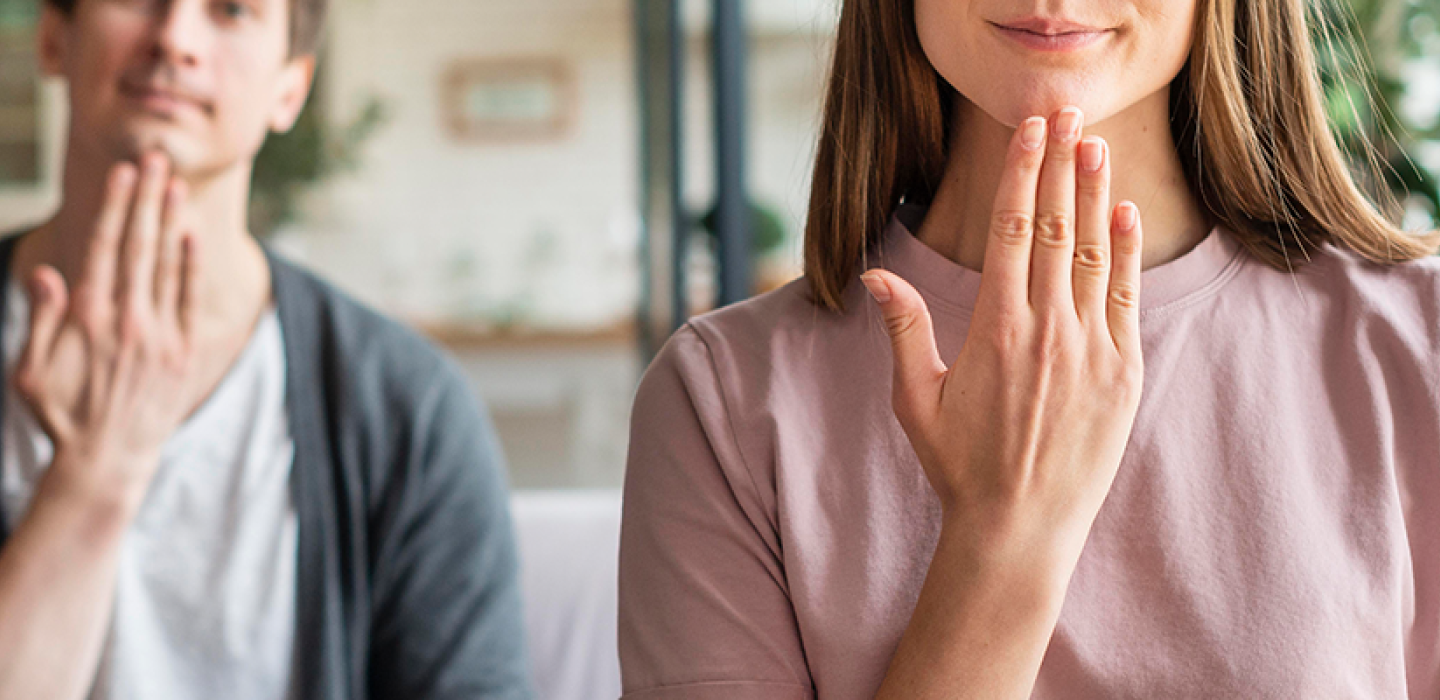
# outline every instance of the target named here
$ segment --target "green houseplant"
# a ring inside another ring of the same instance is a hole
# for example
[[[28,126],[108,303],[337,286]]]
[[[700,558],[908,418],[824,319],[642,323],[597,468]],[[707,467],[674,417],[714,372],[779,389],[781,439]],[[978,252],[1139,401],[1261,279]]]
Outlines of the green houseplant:
[[[1329,116],[1342,145],[1360,173],[1377,175],[1364,178],[1383,206],[1387,198],[1428,215],[1428,227],[1440,226],[1440,175],[1420,156],[1425,148],[1440,145],[1440,122],[1435,111],[1418,117],[1401,109],[1402,101],[1415,90],[1425,87],[1418,84],[1428,69],[1440,69],[1440,0],[1314,0],[1315,36]]]
[[[336,126],[322,110],[324,83],[321,75],[310,98],[290,132],[270,135],[256,159],[252,179],[250,218],[252,231],[261,238],[268,237],[280,227],[295,220],[298,214],[299,198],[309,188],[339,173],[351,172],[359,167],[361,147],[387,119],[386,108],[379,99],[369,98],[354,119]]]

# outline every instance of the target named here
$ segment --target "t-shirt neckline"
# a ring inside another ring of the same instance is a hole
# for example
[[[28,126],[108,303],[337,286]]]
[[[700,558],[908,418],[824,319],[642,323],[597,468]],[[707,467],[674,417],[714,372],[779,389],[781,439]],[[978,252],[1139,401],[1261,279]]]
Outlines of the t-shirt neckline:
[[[938,307],[958,312],[967,317],[974,312],[982,275],[945,257],[919,240],[912,231],[923,220],[924,208],[917,205],[903,205],[890,220],[872,263],[896,273],[917,288],[933,311]],[[1243,246],[1217,225],[1195,247],[1173,260],[1142,272],[1140,306],[1142,319],[1160,310],[1203,296],[1233,276],[1243,259]]]

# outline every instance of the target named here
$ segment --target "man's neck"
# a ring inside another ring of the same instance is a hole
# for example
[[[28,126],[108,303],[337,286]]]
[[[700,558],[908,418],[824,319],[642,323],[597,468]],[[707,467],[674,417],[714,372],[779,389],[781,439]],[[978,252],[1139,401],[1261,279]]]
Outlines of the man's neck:
[[[250,171],[250,163],[243,163],[208,177],[184,177],[189,194],[181,219],[188,222],[198,244],[200,271],[195,297],[202,338],[231,338],[242,332],[248,337],[249,330],[272,302],[268,260],[246,226]],[[77,280],[103,203],[107,173],[113,164],[100,159],[89,160],[77,155],[66,157],[62,203],[53,218],[25,237],[18,244],[10,272],[23,282],[39,265],[51,265],[67,280]]]
[[[1145,235],[1143,266],[1147,269],[1173,260],[1193,248],[1210,231],[1210,225],[1188,186],[1169,127],[1168,95],[1163,91],[1092,127],[1087,124],[1084,134],[1104,137],[1110,148],[1112,167],[1111,206],[1127,199],[1139,206]],[[982,270],[992,210],[1012,131],[967,101],[960,98],[945,176],[917,236],[925,243],[953,261],[973,270]]]

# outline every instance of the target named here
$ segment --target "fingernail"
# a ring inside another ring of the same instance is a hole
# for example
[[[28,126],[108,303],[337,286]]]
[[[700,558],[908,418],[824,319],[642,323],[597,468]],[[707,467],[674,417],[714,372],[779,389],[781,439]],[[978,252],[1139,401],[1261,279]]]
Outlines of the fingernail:
[[[1021,141],[1023,146],[1029,150],[1034,150],[1039,148],[1044,141],[1045,135],[1046,120],[1041,117],[1033,117],[1026,120],[1021,127]]]
[[[136,176],[136,171],[133,165],[129,163],[123,163],[118,165],[113,172],[114,183],[122,187],[128,187],[133,181]]]
[[[877,276],[867,273],[860,276],[862,282],[872,296],[878,303],[883,304],[889,302],[892,296],[887,284]]]
[[[1083,116],[1080,110],[1074,107],[1065,107],[1057,116],[1054,127],[1055,136],[1063,139],[1072,138],[1078,135]]]
[[[1132,203],[1126,202],[1119,205],[1116,214],[1117,218],[1117,222],[1122,231],[1130,231],[1134,229],[1137,223],[1138,217],[1138,210]]]
[[[1103,165],[1105,150],[1103,141],[1097,138],[1087,138],[1080,146],[1079,162],[1082,169],[1091,173],[1098,172]]]

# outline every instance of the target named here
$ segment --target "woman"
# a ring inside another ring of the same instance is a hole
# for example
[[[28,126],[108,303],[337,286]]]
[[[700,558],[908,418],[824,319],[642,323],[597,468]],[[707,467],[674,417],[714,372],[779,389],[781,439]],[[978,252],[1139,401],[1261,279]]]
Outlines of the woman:
[[[674,336],[647,373],[635,402],[621,554],[621,658],[627,698],[907,698],[1440,697],[1440,276],[1436,237],[1402,233],[1365,202],[1326,126],[1302,0],[1098,0],[1036,4],[999,0],[845,0],[806,233],[806,277],[778,292],[694,320]]]

